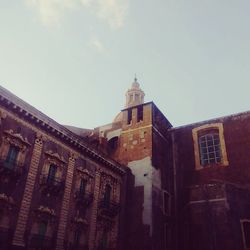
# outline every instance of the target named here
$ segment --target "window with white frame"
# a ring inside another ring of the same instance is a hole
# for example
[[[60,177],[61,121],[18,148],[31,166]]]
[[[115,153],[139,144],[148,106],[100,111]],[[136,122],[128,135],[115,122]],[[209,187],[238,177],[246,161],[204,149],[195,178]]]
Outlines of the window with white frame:
[[[219,135],[218,131],[210,131],[200,136],[199,137],[199,143],[200,159],[200,163],[202,166],[206,166],[212,164],[220,163],[221,161],[221,151]]]
[[[194,149],[195,165],[196,170],[204,169],[206,167],[215,166],[213,165],[222,166],[228,166],[229,164],[227,156],[226,145],[224,136],[224,132],[223,123],[214,123],[210,124],[206,124],[199,127],[192,128],[192,133],[194,145]]]

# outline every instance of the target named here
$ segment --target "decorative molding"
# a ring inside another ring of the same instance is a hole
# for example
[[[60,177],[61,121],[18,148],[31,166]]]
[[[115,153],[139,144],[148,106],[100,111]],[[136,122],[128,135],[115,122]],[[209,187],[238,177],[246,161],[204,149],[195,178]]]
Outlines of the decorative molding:
[[[64,163],[62,164],[67,164],[67,161],[62,157],[64,156],[61,156],[57,153],[53,153],[53,151],[49,150],[50,151],[46,151],[45,154],[49,156],[49,157],[58,161],[59,162]]]
[[[58,139],[57,139],[52,136],[48,135],[48,132],[43,132],[42,129],[37,127],[29,122],[25,120],[28,116],[30,114],[26,112],[25,115],[22,111],[22,114],[27,117],[22,119],[18,117],[17,116],[16,114],[7,110],[2,107],[0,107],[0,112],[4,113],[11,118],[19,123],[37,133],[37,138],[38,136],[40,140],[49,140],[59,145],[70,152],[70,154],[75,155],[75,157],[80,157],[78,158],[86,159],[82,156],[80,155],[84,152],[81,152],[81,153],[70,147],[66,144],[66,142],[70,140],[73,144],[72,146],[78,147],[76,148],[80,150],[83,149],[85,154],[101,163],[102,164],[103,163],[105,168],[110,168],[118,174],[123,175],[127,172],[122,167],[118,166],[117,166],[112,162],[106,159],[102,156],[97,153],[99,152],[95,152],[78,141],[73,141],[68,137],[59,131],[55,131],[55,135],[59,132],[61,137],[65,142],[65,143],[63,143]],[[46,125],[44,121],[40,121],[45,124],[44,125],[43,127],[47,126]]]

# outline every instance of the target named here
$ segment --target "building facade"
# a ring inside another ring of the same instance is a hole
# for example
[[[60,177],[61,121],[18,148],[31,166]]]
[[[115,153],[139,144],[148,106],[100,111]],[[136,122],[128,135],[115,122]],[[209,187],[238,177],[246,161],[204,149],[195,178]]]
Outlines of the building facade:
[[[250,112],[247,112],[174,128],[153,102],[144,103],[144,94],[136,78],[126,93],[125,107],[115,118],[113,122],[90,130],[68,126],[62,126],[4,89],[0,88],[0,156],[1,160],[0,171],[0,249],[45,249],[136,250],[250,250]]]
[[[0,172],[0,249],[7,249],[119,249],[119,229],[122,225],[120,219],[123,212],[122,201],[125,194],[126,171],[124,167],[88,145],[82,139],[1,87],[0,105],[1,123],[0,127],[1,139],[0,155],[1,159]]]

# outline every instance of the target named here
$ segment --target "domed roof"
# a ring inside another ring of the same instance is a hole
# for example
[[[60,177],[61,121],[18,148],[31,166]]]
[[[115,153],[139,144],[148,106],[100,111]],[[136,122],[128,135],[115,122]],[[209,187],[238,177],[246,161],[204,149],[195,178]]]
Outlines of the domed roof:
[[[123,113],[121,112],[117,114],[113,121],[113,123],[120,122],[123,120]]]

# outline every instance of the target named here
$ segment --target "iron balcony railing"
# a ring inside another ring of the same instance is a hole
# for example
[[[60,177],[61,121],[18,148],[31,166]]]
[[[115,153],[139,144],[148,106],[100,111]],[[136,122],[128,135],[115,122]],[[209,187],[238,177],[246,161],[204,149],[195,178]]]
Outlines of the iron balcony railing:
[[[107,201],[103,199],[99,203],[99,215],[105,215],[103,216],[113,217],[117,215],[119,213],[120,209],[120,204],[118,202],[114,201]]]
[[[81,205],[84,206],[88,206],[92,203],[93,199],[93,193],[87,192],[76,191],[75,194],[75,199],[77,204],[81,206]]]
[[[4,175],[8,175],[14,177],[18,177],[23,174],[24,170],[24,165],[18,162],[8,162],[5,160],[0,160],[0,174]]]
[[[12,236],[13,236],[13,230],[12,230],[8,228],[6,228],[0,227],[0,249],[6,249],[4,248],[8,249],[6,248],[10,245]]]
[[[38,250],[43,249],[51,249],[53,246],[53,241],[51,237],[49,237],[37,234],[32,234],[29,242],[29,247],[31,248],[40,249]]]
[[[45,187],[46,191],[53,193],[57,193],[62,191],[64,188],[64,181],[60,178],[55,177],[51,178],[47,175],[42,175],[40,181],[40,185],[44,187]]]
[[[68,243],[66,247],[66,250],[88,250],[89,248],[87,244],[72,243]]]

